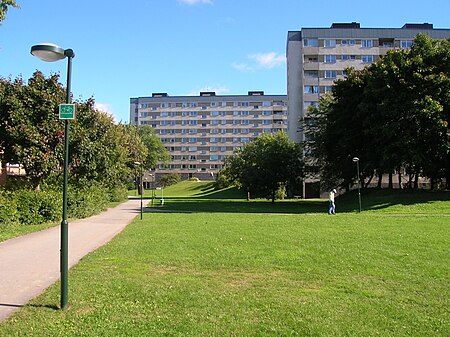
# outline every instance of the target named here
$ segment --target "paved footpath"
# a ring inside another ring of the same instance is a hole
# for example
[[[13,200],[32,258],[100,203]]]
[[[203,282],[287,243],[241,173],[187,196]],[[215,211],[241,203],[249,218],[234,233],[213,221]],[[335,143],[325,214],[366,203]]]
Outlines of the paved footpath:
[[[0,243],[0,322],[5,319],[33,298],[40,294],[48,287],[60,278],[60,225],[52,228],[13,239]],[[82,257],[108,242],[128,225],[140,212],[140,199],[130,199],[129,201],[94,216],[84,219],[69,222],[69,252],[68,256],[69,268],[76,264]],[[69,278],[69,302],[70,300],[70,276]]]

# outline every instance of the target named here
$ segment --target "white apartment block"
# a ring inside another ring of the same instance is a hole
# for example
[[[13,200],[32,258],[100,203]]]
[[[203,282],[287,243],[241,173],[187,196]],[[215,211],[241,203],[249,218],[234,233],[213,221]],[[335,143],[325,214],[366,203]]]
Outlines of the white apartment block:
[[[201,92],[199,96],[170,96],[166,93],[153,93],[151,97],[130,98],[130,123],[136,125],[151,125],[157,135],[161,140],[171,155],[171,162],[167,165],[159,165],[155,171],[156,178],[162,174],[174,172],[181,174],[183,179],[197,177],[203,180],[212,180],[223,166],[225,156],[233,155],[233,151],[265,132],[274,133],[282,130],[287,131],[287,95],[265,95],[263,91],[251,91],[246,95],[217,95],[213,92]]]
[[[299,31],[289,31],[287,39],[287,77],[288,115],[288,133],[291,139],[299,142],[303,140],[303,134],[299,131],[300,127],[299,120],[307,116],[308,107],[318,104],[320,95],[330,91],[334,81],[345,76],[345,69],[350,67],[361,69],[380,58],[390,49],[409,48],[418,33],[424,33],[435,39],[445,39],[450,38],[450,29],[434,29],[432,24],[406,24],[401,28],[360,28],[360,23],[333,23],[331,28],[303,28]]]

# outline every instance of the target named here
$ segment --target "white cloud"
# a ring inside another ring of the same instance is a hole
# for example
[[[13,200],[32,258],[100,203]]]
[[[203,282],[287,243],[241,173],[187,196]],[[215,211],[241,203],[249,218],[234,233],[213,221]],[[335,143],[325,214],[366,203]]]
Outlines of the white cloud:
[[[98,110],[106,113],[112,117],[113,117],[114,121],[117,122],[118,122],[118,120],[117,116],[114,115],[111,104],[105,103],[98,103],[96,102],[94,106],[94,108]]]
[[[213,0],[178,0],[179,3],[189,5],[209,4],[214,4]]]
[[[245,72],[249,72],[254,71],[254,69],[251,65],[244,63],[240,63],[234,62],[233,64],[232,62],[232,67],[237,70]]]
[[[189,93],[185,95],[188,96],[197,96],[201,93],[199,92],[215,92],[217,96],[218,95],[221,95],[226,94],[230,92],[230,89],[222,86],[205,86],[199,89],[193,90]]]
[[[258,54],[249,55],[249,58],[255,60],[260,67],[265,68],[271,69],[279,66],[284,64],[286,61],[285,55],[279,54],[275,52],[270,52],[268,53],[256,53]]]
[[[247,58],[253,62],[251,64],[245,63],[238,63],[236,62],[232,63],[232,67],[237,70],[245,72],[250,72],[254,71],[258,69],[270,69],[278,67],[284,65],[286,62],[286,57],[282,54],[278,54],[275,52],[269,52],[267,53],[258,53],[250,55],[249,54]]]

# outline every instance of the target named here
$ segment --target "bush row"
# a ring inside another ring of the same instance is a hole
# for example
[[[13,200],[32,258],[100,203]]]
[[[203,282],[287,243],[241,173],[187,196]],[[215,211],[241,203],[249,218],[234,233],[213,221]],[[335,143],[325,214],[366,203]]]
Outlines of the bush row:
[[[20,190],[10,191],[0,190],[0,226],[17,225],[35,225],[62,219],[62,192],[50,190],[40,191]],[[97,186],[75,189],[69,187],[68,194],[68,218],[84,218],[100,212],[105,209],[109,202],[116,202],[124,200],[127,196],[127,190],[124,188],[116,188],[112,190]]]

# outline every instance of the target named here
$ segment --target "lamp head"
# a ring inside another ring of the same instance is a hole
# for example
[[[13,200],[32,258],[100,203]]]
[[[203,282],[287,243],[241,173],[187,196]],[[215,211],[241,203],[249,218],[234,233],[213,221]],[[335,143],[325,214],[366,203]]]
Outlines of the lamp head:
[[[57,45],[50,43],[44,43],[32,46],[30,51],[32,55],[37,57],[42,60],[48,62],[52,62],[60,60],[66,57],[73,58],[75,55],[72,49],[65,50]]]
[[[359,160],[359,158],[357,157],[355,157],[351,160],[354,162],[358,162]]]

